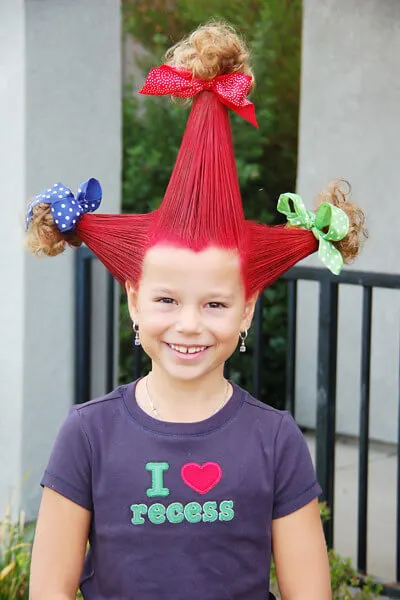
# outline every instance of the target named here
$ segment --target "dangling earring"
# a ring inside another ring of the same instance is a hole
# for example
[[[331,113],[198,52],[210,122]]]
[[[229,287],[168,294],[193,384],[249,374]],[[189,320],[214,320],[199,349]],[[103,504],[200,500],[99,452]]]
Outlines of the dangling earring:
[[[136,321],[133,321],[133,329],[135,333],[134,344],[136,346],[140,346],[141,344],[139,336],[139,327],[136,323]]]
[[[240,347],[239,349],[241,353],[246,352],[246,348],[245,341],[248,335],[248,330],[243,331],[245,332],[240,332],[239,335],[241,342]]]

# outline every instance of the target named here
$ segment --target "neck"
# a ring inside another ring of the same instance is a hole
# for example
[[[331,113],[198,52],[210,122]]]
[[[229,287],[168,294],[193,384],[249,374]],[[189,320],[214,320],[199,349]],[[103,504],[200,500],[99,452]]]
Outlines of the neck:
[[[146,392],[146,378],[142,379],[137,386],[137,399],[142,409],[152,416],[162,420],[176,422],[194,422],[204,420],[222,408],[230,396],[231,392],[231,387],[223,376],[223,365],[219,371],[208,374],[200,379],[185,380],[172,378],[153,363],[153,368],[147,377],[147,385],[151,401],[157,412],[157,416],[153,411]]]

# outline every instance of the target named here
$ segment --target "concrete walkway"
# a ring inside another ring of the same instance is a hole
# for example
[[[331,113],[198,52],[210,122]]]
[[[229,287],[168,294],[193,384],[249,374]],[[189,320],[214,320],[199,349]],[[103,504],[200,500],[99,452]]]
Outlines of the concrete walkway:
[[[369,490],[368,523],[367,568],[369,574],[387,582],[395,582],[396,528],[397,446],[372,442],[370,446],[369,463]],[[358,454],[357,441],[339,437],[336,448],[335,513],[334,536],[334,548],[343,556],[351,558],[354,566],[356,565],[357,545],[357,516]],[[315,457],[315,436],[311,434],[306,434],[306,439],[313,457]]]

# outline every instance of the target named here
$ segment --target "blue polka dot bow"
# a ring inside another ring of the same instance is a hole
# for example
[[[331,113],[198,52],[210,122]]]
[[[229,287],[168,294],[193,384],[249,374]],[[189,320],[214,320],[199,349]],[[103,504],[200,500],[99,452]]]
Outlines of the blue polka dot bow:
[[[82,183],[75,198],[71,190],[61,183],[56,183],[41,194],[36,196],[34,200],[29,204],[26,217],[26,229],[28,227],[33,215],[33,208],[38,204],[43,203],[47,203],[51,205],[51,212],[55,223],[60,231],[63,232],[74,230],[79,220],[84,213],[96,211],[101,202],[102,196],[102,189],[98,180],[94,178],[90,179]]]

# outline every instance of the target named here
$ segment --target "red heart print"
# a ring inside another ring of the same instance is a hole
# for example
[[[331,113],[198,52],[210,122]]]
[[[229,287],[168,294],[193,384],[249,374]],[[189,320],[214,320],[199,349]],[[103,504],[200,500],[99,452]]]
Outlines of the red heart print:
[[[222,471],[220,465],[214,462],[207,462],[202,465],[195,463],[188,463],[182,466],[181,471],[181,476],[184,482],[192,489],[201,494],[205,494],[217,485],[222,476]]]

